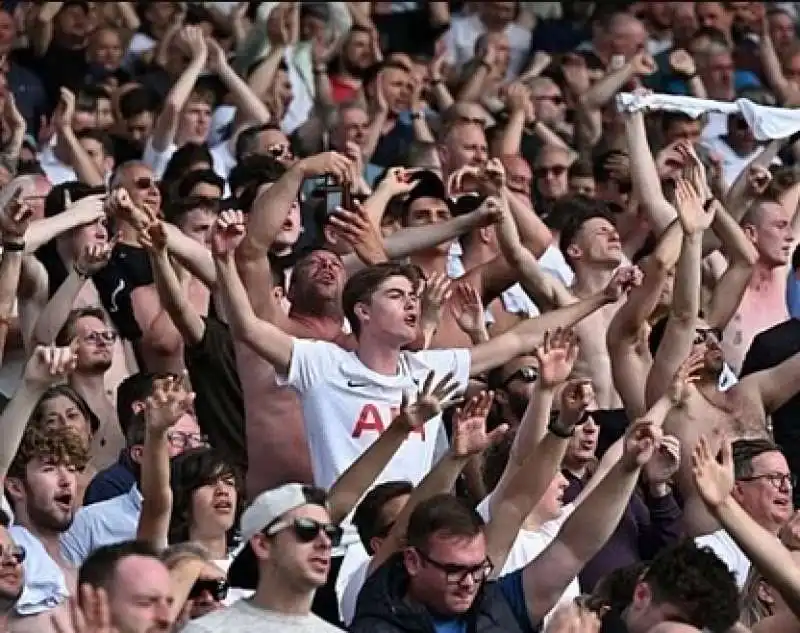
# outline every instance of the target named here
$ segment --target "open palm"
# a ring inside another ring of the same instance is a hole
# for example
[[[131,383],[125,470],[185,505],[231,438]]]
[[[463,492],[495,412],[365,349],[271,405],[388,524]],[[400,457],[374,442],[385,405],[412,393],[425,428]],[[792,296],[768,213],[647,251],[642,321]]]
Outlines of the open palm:
[[[489,433],[486,428],[486,421],[489,414],[494,395],[493,393],[484,391],[470,399],[462,409],[458,409],[454,414],[452,424],[453,428],[452,449],[454,456],[463,458],[478,455],[502,439],[508,429],[508,424],[502,424]]]
[[[719,506],[729,497],[734,485],[734,477],[731,442],[723,437],[721,451],[721,461],[717,460],[712,442],[705,436],[701,436],[692,454],[692,470],[697,489],[702,499],[709,507],[714,508]]]
[[[434,385],[435,372],[431,371],[427,376],[420,391],[416,394],[416,401],[410,402],[404,391],[402,398],[400,413],[395,419],[394,424],[399,424],[405,426],[406,430],[410,431],[420,428],[429,420],[440,414],[442,410],[455,402],[454,397],[458,388],[458,383],[454,381],[454,374],[450,372]]]
[[[553,388],[567,380],[571,373],[578,354],[578,339],[573,330],[558,328],[554,332],[546,331],[542,345],[533,350],[539,364],[539,379],[543,387]]]

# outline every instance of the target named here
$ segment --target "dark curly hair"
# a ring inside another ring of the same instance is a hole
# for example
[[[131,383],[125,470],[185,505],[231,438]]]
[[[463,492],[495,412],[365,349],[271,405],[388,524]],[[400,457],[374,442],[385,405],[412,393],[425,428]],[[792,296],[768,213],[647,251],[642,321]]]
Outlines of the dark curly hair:
[[[27,465],[35,459],[44,460],[59,465],[69,464],[74,466],[79,470],[83,470],[88,462],[88,448],[84,443],[83,439],[72,427],[33,422],[28,425],[23,435],[20,445],[8,471],[8,477],[24,479]]]
[[[233,476],[236,483],[237,499],[233,526],[228,533],[228,543],[232,548],[237,542],[239,518],[243,509],[244,490],[243,479],[239,472],[212,448],[203,447],[186,451],[174,458],[171,465],[171,476],[170,480],[173,498],[173,505],[168,534],[168,543],[173,544],[189,541],[189,532],[192,521],[191,511],[194,492],[203,486],[215,484],[221,477]]]
[[[733,574],[709,547],[699,547],[691,540],[686,540],[663,550],[654,558],[642,578],[650,587],[655,605],[669,603],[680,611],[684,622],[699,629],[717,632],[726,631],[738,621],[740,610],[739,593]]]

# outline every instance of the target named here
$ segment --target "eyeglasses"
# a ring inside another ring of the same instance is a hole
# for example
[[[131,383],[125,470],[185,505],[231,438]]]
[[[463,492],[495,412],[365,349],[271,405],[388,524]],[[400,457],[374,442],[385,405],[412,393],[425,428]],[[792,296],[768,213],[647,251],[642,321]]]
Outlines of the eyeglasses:
[[[304,543],[309,543],[314,541],[322,531],[330,541],[332,546],[336,547],[340,544],[344,530],[339,525],[322,523],[312,519],[300,517],[290,521],[279,521],[265,531],[267,536],[272,536],[286,529],[291,529],[299,542]]]
[[[133,183],[136,188],[142,190],[148,190],[156,186],[155,180],[149,177],[141,177],[134,180]]]
[[[503,387],[507,387],[512,382],[516,380],[520,380],[526,383],[532,383],[536,381],[539,375],[537,367],[527,366],[519,368],[509,376],[503,383]]]
[[[797,483],[797,476],[792,473],[767,473],[764,474],[738,478],[738,481],[747,482],[761,480],[766,480],[778,491],[795,488]]]
[[[10,546],[0,546],[0,558],[1,562],[12,561],[17,565],[22,564],[26,558],[26,549],[21,546],[12,545]]]
[[[118,333],[111,330],[105,331],[97,331],[86,334],[83,338],[84,342],[90,343],[96,346],[100,344],[101,342],[108,345],[112,345],[117,341]]]
[[[482,583],[490,576],[494,568],[494,566],[488,557],[478,565],[470,566],[442,563],[431,558],[421,550],[417,549],[417,551],[423,560],[434,567],[444,572],[447,584],[458,585],[463,584],[467,577],[471,576],[472,580],[477,583]]]
[[[552,166],[543,166],[535,168],[533,173],[535,177],[540,178],[546,177],[547,175],[551,174],[557,177],[561,176],[567,171],[568,167],[561,165],[556,165]]]
[[[194,433],[188,433],[180,431],[172,431],[167,434],[168,440],[173,447],[177,449],[183,449],[195,447],[201,447],[208,446],[208,438],[206,435]]]
[[[229,589],[229,583],[224,579],[198,579],[191,588],[188,599],[197,599],[207,592],[216,602],[222,602],[227,597]]]
[[[724,334],[720,328],[697,328],[695,334],[693,344],[697,345],[713,340],[717,342],[721,342]]]

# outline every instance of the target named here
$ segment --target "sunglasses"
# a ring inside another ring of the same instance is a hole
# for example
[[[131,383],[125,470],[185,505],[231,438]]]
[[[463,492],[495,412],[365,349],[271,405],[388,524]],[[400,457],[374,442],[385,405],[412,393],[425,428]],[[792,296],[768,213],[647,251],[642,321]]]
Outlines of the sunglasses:
[[[96,345],[103,343],[110,345],[115,343],[118,337],[117,332],[109,330],[105,331],[101,331],[91,332],[83,337],[83,341]]]
[[[156,186],[156,183],[154,179],[147,177],[141,177],[134,180],[134,185],[137,189],[144,190],[148,190]]]
[[[26,558],[26,549],[21,546],[0,546],[0,560],[4,562],[11,559],[16,565],[22,564]]]
[[[716,340],[717,342],[721,342],[724,334],[720,328],[708,328],[706,329],[697,329],[694,336],[693,344],[696,345],[704,343],[710,340]]]
[[[193,599],[200,598],[204,593],[208,593],[214,601],[221,602],[227,597],[229,589],[229,583],[224,579],[198,579],[191,588],[188,598]]]
[[[562,105],[566,102],[563,96],[555,95],[553,96],[539,96],[535,97],[535,100],[540,101],[548,101],[552,102],[555,106]]]
[[[540,178],[545,177],[550,174],[552,174],[557,177],[561,176],[567,171],[567,167],[562,165],[556,165],[552,166],[544,166],[538,167],[534,169],[534,176]]]
[[[302,543],[309,543],[314,541],[322,531],[331,542],[332,546],[336,547],[340,544],[343,534],[343,530],[339,525],[322,523],[309,518],[296,518],[291,521],[280,521],[266,530],[266,536],[272,536],[284,530],[288,529],[292,530],[297,540]]]
[[[514,372],[504,381],[502,386],[505,388],[512,382],[516,380],[520,380],[526,383],[534,383],[538,378],[538,369],[535,367],[529,366],[525,366],[519,368]]]
[[[417,549],[417,551],[422,560],[445,574],[446,582],[451,585],[462,585],[469,575],[472,579],[475,583],[482,583],[490,576],[494,568],[492,562],[487,558],[477,565],[469,566],[454,564],[444,563],[434,560],[421,550]]]

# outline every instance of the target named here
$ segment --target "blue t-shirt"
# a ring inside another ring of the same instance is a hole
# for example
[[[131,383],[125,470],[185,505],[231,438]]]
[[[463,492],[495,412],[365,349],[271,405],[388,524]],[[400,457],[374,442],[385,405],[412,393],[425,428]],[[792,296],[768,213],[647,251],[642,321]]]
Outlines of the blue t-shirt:
[[[524,631],[535,631],[528,613],[523,584],[523,568],[508,574],[504,575],[492,584],[498,587],[506,600],[520,627]],[[445,620],[433,620],[436,633],[467,633],[467,621],[461,617]]]

